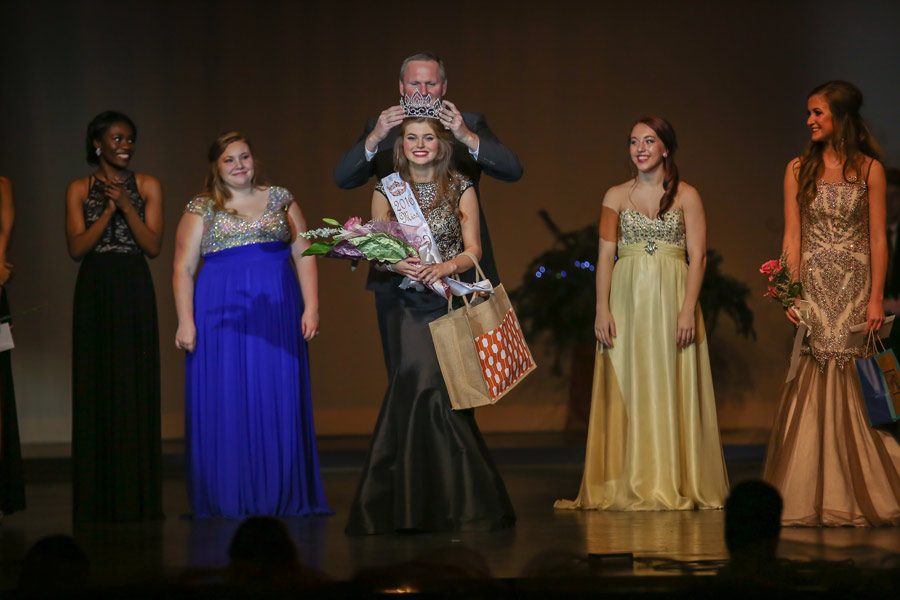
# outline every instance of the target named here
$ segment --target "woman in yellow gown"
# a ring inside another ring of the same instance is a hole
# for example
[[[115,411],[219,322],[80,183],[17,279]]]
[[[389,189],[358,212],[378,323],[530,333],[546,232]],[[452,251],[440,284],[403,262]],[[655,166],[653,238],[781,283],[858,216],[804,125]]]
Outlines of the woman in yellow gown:
[[[577,499],[556,501],[557,509],[645,510],[721,509],[729,488],[719,437],[705,330],[698,300],[705,266],[706,250],[705,216],[698,190],[680,180],[674,159],[677,143],[672,125],[658,117],[645,117],[633,124],[629,144],[635,178],[608,189],[603,200],[597,273],[597,305],[595,332],[598,341],[584,471]]]
[[[866,323],[866,330],[878,330],[884,321],[883,292],[887,265],[885,171],[878,159],[879,147],[859,113],[864,97],[854,85],[836,80],[818,87],[808,95],[807,106],[810,141],[805,152],[787,165],[784,184],[785,229],[783,247],[791,273],[798,273],[803,286],[803,317],[810,330],[806,351],[800,357],[796,376],[784,385],[768,448],[764,476],[784,496],[783,524],[805,526],[853,526],[900,525],[900,443],[887,432],[870,428],[853,360],[866,350],[846,343],[851,325]],[[799,323],[800,314],[792,307],[786,314],[795,325]]]

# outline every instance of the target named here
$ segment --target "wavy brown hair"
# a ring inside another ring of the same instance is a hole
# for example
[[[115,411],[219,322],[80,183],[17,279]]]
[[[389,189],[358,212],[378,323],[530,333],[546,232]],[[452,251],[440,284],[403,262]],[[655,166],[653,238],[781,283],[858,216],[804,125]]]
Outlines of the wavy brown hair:
[[[245,142],[254,158],[254,174],[250,184],[254,187],[263,187],[268,184],[261,172],[261,164],[256,158],[253,152],[252,143],[242,133],[235,131],[230,131],[222,134],[213,142],[208,152],[209,169],[206,176],[203,190],[200,195],[212,199],[215,205],[215,210],[235,214],[234,210],[225,208],[224,203],[233,196],[221,176],[218,164],[218,160],[230,144],[237,142]]]
[[[816,196],[816,181],[824,169],[823,153],[829,142],[843,159],[842,178],[848,182],[858,180],[862,175],[862,168],[867,158],[879,160],[882,153],[880,146],[860,114],[860,110],[863,104],[863,94],[854,84],[845,81],[833,80],[818,86],[808,94],[807,99],[821,94],[828,104],[832,116],[833,132],[830,140],[816,142],[810,140],[800,157],[799,169],[797,173],[798,183],[798,200],[810,200]]]
[[[671,124],[664,118],[656,116],[646,116],[634,121],[631,130],[638,124],[643,124],[652,129],[664,146],[666,155],[663,159],[663,166],[665,173],[663,184],[664,193],[660,200],[660,204],[657,218],[661,218],[672,206],[678,191],[680,180],[678,168],[674,158],[678,145],[675,131]],[[632,164],[632,171],[635,176],[637,175],[634,165]]]
[[[435,119],[419,117],[405,119],[401,125],[400,133],[394,143],[394,167],[404,181],[412,184],[409,163],[403,151],[403,139],[406,133],[408,126],[414,123],[427,123],[437,138],[439,146],[437,154],[433,163],[435,168],[434,179],[436,186],[436,194],[441,202],[448,202],[458,214],[458,199],[455,194],[451,194],[451,189],[460,179],[460,174],[451,167],[453,155],[453,139],[449,131],[445,130]],[[414,193],[416,187],[410,186]]]

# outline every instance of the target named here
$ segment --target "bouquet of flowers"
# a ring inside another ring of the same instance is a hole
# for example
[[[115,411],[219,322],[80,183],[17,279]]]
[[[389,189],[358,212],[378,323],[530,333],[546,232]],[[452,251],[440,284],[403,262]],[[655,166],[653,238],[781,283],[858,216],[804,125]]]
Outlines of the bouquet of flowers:
[[[770,298],[781,303],[785,309],[792,307],[795,299],[801,296],[802,290],[801,282],[793,280],[786,259],[786,255],[782,254],[780,258],[767,261],[761,265],[759,272],[767,277],[768,285],[764,297]]]
[[[314,242],[303,252],[303,256],[320,255],[333,258],[343,258],[352,260],[354,264],[361,259],[394,263],[409,257],[418,256],[418,252],[403,225],[393,221],[371,221],[363,223],[361,217],[351,217],[343,225],[330,217],[322,220],[329,226],[300,233],[299,235],[307,239],[325,238]]]

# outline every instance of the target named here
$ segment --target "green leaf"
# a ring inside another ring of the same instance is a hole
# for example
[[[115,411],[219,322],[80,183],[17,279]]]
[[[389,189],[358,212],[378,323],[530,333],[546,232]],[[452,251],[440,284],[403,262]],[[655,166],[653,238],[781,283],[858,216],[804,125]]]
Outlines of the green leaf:
[[[322,221],[329,225],[331,225],[337,227],[342,227],[342,224],[336,220],[332,218],[323,218]]]
[[[334,244],[333,242],[313,242],[302,254],[302,256],[308,256],[325,255],[330,251]]]
[[[359,249],[368,260],[378,260],[393,263],[416,254],[416,252],[412,247],[391,235],[381,232],[376,232],[359,237],[351,238],[347,241]]]

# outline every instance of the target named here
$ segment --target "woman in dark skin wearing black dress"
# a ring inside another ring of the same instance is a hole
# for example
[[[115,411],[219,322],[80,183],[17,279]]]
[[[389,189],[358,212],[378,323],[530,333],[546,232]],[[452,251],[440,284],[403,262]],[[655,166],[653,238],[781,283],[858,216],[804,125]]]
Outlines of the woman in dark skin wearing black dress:
[[[145,257],[154,258],[160,251],[163,227],[161,187],[156,178],[129,170],[138,131],[129,116],[108,110],[94,118],[88,126],[85,151],[88,163],[97,167],[91,175],[70,182],[66,196],[66,231],[69,255],[81,263],[75,290],[73,341],[73,512],[75,521],[132,521],[162,518],[159,356],[157,317],[154,289]]]

